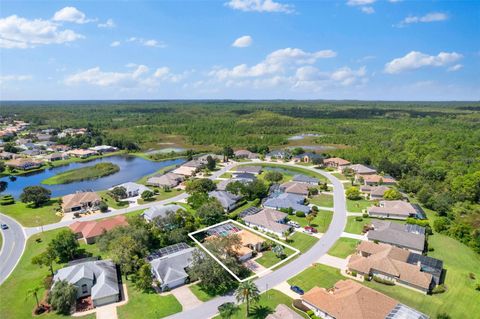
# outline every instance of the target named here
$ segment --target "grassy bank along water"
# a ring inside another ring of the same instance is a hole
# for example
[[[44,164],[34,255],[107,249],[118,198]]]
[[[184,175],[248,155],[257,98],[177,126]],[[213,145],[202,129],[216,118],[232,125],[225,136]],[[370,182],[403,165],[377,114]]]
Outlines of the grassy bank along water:
[[[42,184],[51,185],[61,184],[65,184],[79,181],[95,179],[113,174],[120,170],[119,166],[112,163],[106,162],[108,163],[99,163],[93,166],[86,167],[70,170],[51,177],[42,181]]]

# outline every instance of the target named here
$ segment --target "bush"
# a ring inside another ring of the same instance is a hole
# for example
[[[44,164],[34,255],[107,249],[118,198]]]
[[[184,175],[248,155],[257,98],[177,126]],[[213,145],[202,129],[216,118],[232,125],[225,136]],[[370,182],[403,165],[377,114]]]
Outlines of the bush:
[[[469,274],[469,278],[473,280],[477,279],[476,278],[476,275],[474,273],[470,272]]]
[[[475,289],[475,290],[480,291],[480,283],[477,283]]]
[[[107,212],[108,210],[108,205],[103,201],[101,201],[99,205],[99,208],[101,212]]]
[[[368,218],[369,217],[368,213],[363,213],[362,216],[364,218]]]
[[[436,318],[439,319],[451,319],[450,315],[449,315],[446,313],[442,313],[438,314]]]
[[[355,271],[351,271],[351,276],[356,277],[357,276],[357,272]]]
[[[431,252],[435,251],[434,250],[434,247],[428,247],[428,251]]]
[[[298,211],[294,214],[298,217],[305,217],[306,216],[304,212]]]
[[[362,222],[363,220],[364,219],[360,216],[355,217],[355,220],[358,222]]]
[[[395,285],[395,283],[393,281],[385,279],[382,278],[377,276],[373,276],[373,280],[379,283],[391,286]]]
[[[432,294],[440,294],[445,292],[446,290],[445,286],[443,285],[438,285],[432,289]]]
[[[315,314],[314,313],[312,310],[308,310],[307,312],[306,310],[306,314],[310,317]]]
[[[15,201],[12,195],[5,195],[0,198],[0,205],[4,206],[9,205],[11,205],[15,203]]]
[[[346,191],[346,195],[347,199],[352,200],[360,200],[361,198],[361,194],[358,188],[353,186],[351,187],[349,187]]]

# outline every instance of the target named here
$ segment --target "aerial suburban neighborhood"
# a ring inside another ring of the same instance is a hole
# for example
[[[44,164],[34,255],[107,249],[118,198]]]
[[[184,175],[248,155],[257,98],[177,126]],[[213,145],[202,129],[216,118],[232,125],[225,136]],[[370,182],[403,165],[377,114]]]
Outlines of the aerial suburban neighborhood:
[[[0,6],[0,319],[469,319],[480,318],[480,1],[331,0],[327,1],[266,0],[178,1],[99,1],[5,0]]]

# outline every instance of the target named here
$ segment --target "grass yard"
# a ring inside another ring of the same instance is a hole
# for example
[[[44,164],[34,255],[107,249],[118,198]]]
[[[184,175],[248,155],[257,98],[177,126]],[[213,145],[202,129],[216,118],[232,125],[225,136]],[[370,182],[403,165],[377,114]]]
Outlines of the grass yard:
[[[270,314],[274,312],[277,305],[280,304],[284,304],[293,309],[292,305],[293,299],[282,293],[276,290],[271,289],[260,295],[259,301],[255,303],[251,303],[250,310],[250,314],[247,318],[256,319],[264,319]],[[241,304],[239,310],[229,319],[242,319],[246,318],[246,304]],[[302,313],[297,311],[294,309],[298,314],[304,317]],[[216,319],[222,318],[218,315],[219,316],[213,317]]]
[[[329,211],[324,211],[320,210],[315,218],[311,221],[311,226],[317,228],[318,232],[324,233],[326,232],[331,222],[333,214],[333,212]],[[296,222],[300,224],[301,227],[304,227],[308,225],[308,223],[305,217],[298,217],[295,215],[289,215],[288,218],[289,219]]]
[[[157,201],[159,201],[174,197],[184,192],[183,190],[171,189],[170,191],[166,191],[162,189],[159,189],[159,194],[153,197],[150,200],[146,201],[142,199],[141,198],[137,200],[137,203],[141,205],[147,203]]]
[[[320,195],[312,196],[314,197],[308,199],[309,202],[314,205],[324,207],[333,207],[334,203],[333,202],[333,195],[325,194],[318,194]]]
[[[42,184],[49,185],[65,184],[74,182],[79,181],[90,180],[95,179],[106,176],[116,173],[120,170],[118,165],[107,162],[99,163],[93,166],[84,167],[70,170],[61,173],[46,179],[42,181]]]
[[[13,218],[23,225],[23,226],[32,227],[54,223],[61,221],[61,217],[56,215],[57,209],[61,208],[60,207],[57,199],[51,199],[48,204],[38,208],[34,208],[30,204],[26,204],[19,201],[15,201],[15,204],[11,205],[1,206],[0,209],[1,212]]]
[[[229,218],[236,218],[238,214],[239,214],[244,210],[251,207],[256,206],[257,203],[258,205],[258,201],[249,201],[244,204],[238,207],[234,210],[229,213]]]
[[[220,178],[228,178],[228,179],[232,177],[232,173],[227,172],[223,173],[223,174],[218,177]]]
[[[262,256],[256,259],[255,261],[261,265],[267,268],[268,268],[280,262],[281,260],[276,255],[273,251],[269,250],[262,253]],[[285,258],[293,254],[295,252],[294,251],[290,249],[285,247],[284,252],[286,256]]]
[[[344,175],[340,173],[336,172],[337,173],[331,173],[331,175],[332,175],[339,179],[340,180],[349,180],[349,178]]]
[[[350,212],[361,212],[365,209],[371,206],[373,206],[373,202],[369,201],[365,199],[355,200],[351,200],[347,199],[346,201],[347,211]]]
[[[321,181],[324,182],[328,182],[327,178],[320,174],[309,170],[298,167],[291,166],[287,165],[270,163],[253,163],[251,164],[247,164],[247,166],[257,166],[277,168],[283,169],[279,171],[284,175],[291,176],[292,176],[296,174],[301,174],[317,178]]]
[[[210,292],[203,290],[198,283],[190,286],[189,287],[189,288],[196,297],[203,302],[209,301],[210,300],[217,296],[214,294],[210,294]]]
[[[34,265],[31,262],[32,257],[40,253],[45,250],[48,243],[55,235],[63,229],[59,229],[34,235],[28,239],[25,251],[22,257],[14,271],[10,276],[0,287],[0,309],[1,317],[7,319],[21,319],[32,318],[32,312],[35,305],[35,299],[32,297],[26,297],[28,290],[37,287],[41,287],[39,294],[40,300],[44,293],[43,284],[44,279],[49,273],[48,268]],[[39,315],[38,318],[69,318],[69,317],[58,315],[54,313]],[[54,265],[55,270],[61,268],[61,265]],[[94,316],[82,317],[87,319],[95,318],[95,314]],[[41,239],[41,242],[36,242],[37,239]],[[83,246],[89,250],[90,251],[89,247]]]
[[[168,316],[178,312],[182,311],[182,306],[173,295],[160,296],[159,294],[153,292],[149,293],[142,292],[138,290],[132,285],[130,281],[126,281],[129,298],[128,304],[118,307],[117,308],[118,318],[123,319],[150,318],[160,318]]]
[[[372,222],[372,218],[367,217],[367,218],[362,217],[360,216],[362,219],[362,221],[356,221],[356,216],[349,216],[347,219],[347,223],[345,228],[345,232],[351,233],[354,234],[362,234],[363,228],[364,225],[369,224]]]
[[[346,238],[340,237],[342,238],[339,238],[328,252],[328,254],[336,257],[343,258],[343,259],[350,255],[354,253],[356,247],[360,241],[355,239],[350,238]]]
[[[319,239],[316,237],[308,235],[303,233],[297,232],[294,233],[294,234],[290,236],[288,244],[289,245],[300,250],[301,253],[308,251]]]
[[[335,268],[320,264],[314,264],[299,274],[293,277],[287,281],[290,285],[295,285],[300,287],[306,292],[316,286],[325,288],[329,288],[333,286],[337,281],[345,278],[341,275],[339,270]]]
[[[103,190],[105,191],[98,191],[97,193],[101,198],[108,206],[113,208],[116,209],[125,208],[129,206],[128,200],[127,202],[126,200],[118,201],[118,202],[110,195],[108,190]]]

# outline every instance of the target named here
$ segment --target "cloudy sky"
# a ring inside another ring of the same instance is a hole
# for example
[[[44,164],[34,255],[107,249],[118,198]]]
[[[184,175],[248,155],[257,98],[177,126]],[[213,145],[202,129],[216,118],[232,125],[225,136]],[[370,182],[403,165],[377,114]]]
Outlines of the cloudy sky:
[[[445,100],[480,100],[480,1],[438,1],[366,0],[320,1],[262,0],[173,1],[1,1],[0,10],[0,99],[6,100],[123,99],[286,99]]]

